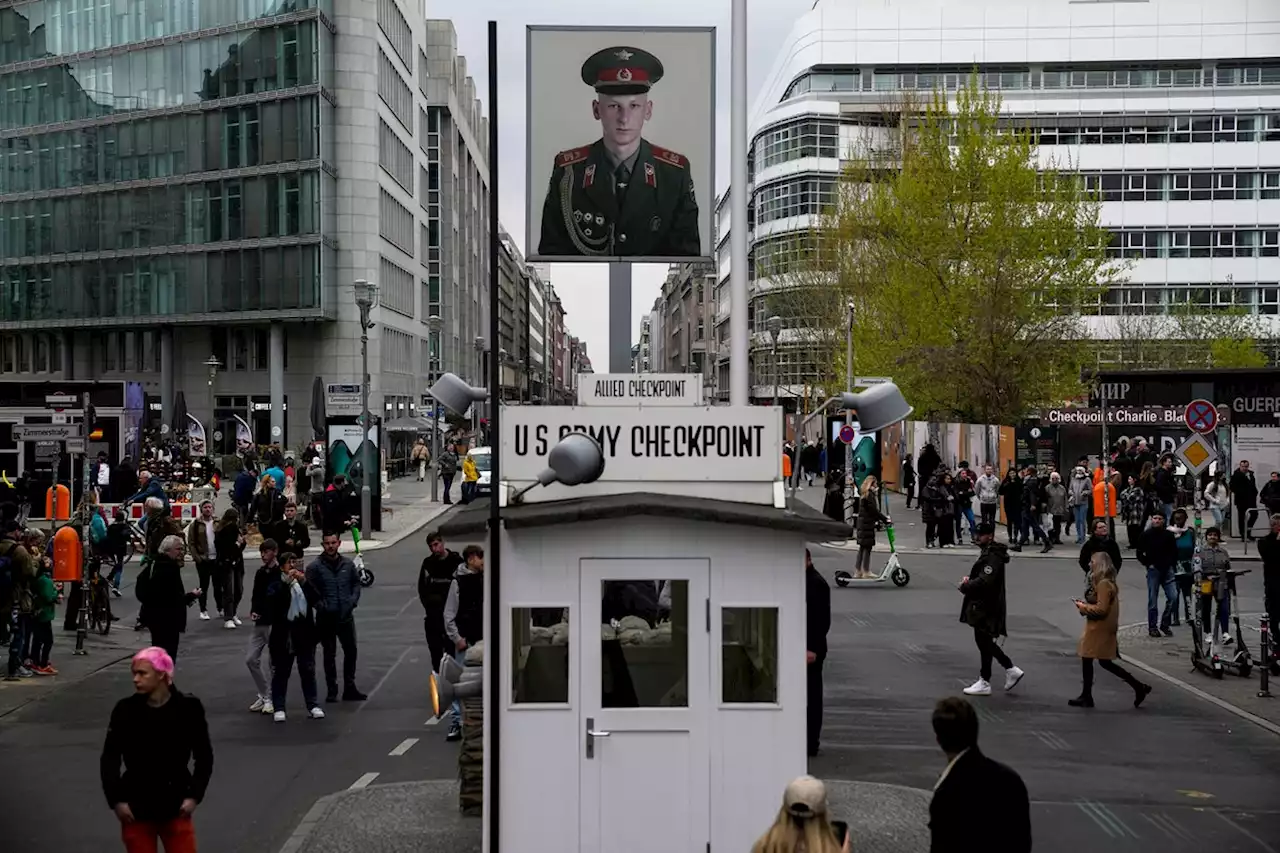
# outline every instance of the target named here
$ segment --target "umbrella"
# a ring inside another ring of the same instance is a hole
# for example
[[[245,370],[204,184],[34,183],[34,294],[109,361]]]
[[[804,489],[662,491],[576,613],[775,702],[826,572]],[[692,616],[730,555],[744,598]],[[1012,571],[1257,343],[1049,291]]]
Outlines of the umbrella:
[[[323,382],[321,377],[318,375],[314,377],[311,395],[310,420],[314,436],[317,440],[323,439],[325,435],[325,422],[326,418],[325,403],[325,391]]]

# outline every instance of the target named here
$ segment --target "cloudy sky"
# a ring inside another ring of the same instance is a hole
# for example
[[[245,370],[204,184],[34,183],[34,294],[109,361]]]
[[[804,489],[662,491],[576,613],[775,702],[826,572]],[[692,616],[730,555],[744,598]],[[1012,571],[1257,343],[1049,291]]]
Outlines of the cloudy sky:
[[[649,0],[644,4],[589,0],[489,0],[425,0],[429,17],[452,19],[457,29],[459,52],[468,58],[468,72],[475,78],[482,100],[487,101],[487,21],[499,21],[500,219],[522,250],[525,242],[525,144],[526,124],[525,43],[527,25],[626,26],[715,26],[717,30],[717,194],[727,186],[729,169],[730,0],[709,3],[684,0]],[[585,340],[597,372],[607,372],[607,265],[560,264],[552,267],[552,281],[564,302],[570,331]],[[814,0],[750,0],[748,83],[752,101],[796,18],[811,8]],[[637,341],[640,317],[651,309],[665,275],[665,265],[638,265],[634,267],[632,342]],[[713,204],[713,199],[699,198],[700,204]]]

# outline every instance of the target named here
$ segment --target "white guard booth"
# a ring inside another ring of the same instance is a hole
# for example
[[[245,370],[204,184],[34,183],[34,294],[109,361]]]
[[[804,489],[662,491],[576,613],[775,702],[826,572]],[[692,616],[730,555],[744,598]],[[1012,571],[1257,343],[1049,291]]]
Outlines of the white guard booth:
[[[781,482],[782,426],[779,411],[757,407],[603,405],[580,407],[508,407],[502,412],[501,473],[507,493],[536,481],[558,439],[573,431],[597,438],[607,458],[603,477],[590,485],[537,487],[502,510],[500,606],[502,630],[495,658],[503,695],[484,697],[486,727],[496,718],[501,728],[498,754],[500,839],[489,838],[490,774],[486,773],[486,850],[505,853],[699,853],[748,850],[776,814],[786,782],[806,772],[805,542],[847,537],[847,528],[801,505],[787,507]],[[441,530],[455,548],[485,537],[488,507],[477,505],[458,512]],[[486,768],[495,761],[486,733]]]

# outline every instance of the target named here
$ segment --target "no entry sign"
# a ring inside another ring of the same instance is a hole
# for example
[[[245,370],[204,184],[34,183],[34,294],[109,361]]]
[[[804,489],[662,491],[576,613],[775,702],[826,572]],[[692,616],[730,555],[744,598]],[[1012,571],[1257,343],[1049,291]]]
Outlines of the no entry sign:
[[[1189,429],[1197,433],[1204,434],[1213,432],[1217,428],[1218,418],[1216,407],[1212,402],[1202,399],[1197,399],[1187,405],[1184,416],[1184,420]]]

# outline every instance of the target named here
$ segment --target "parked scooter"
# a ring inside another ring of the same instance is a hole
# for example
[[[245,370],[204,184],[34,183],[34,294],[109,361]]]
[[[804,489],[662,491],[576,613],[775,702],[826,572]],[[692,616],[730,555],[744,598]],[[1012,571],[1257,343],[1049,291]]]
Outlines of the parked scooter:
[[[904,587],[909,583],[910,575],[908,571],[902,567],[896,550],[894,529],[892,524],[884,526],[886,537],[890,547],[890,556],[879,574],[868,578],[855,578],[849,572],[842,570],[835,572],[834,578],[838,586],[845,588],[852,586],[879,584],[891,579],[895,586]]]

